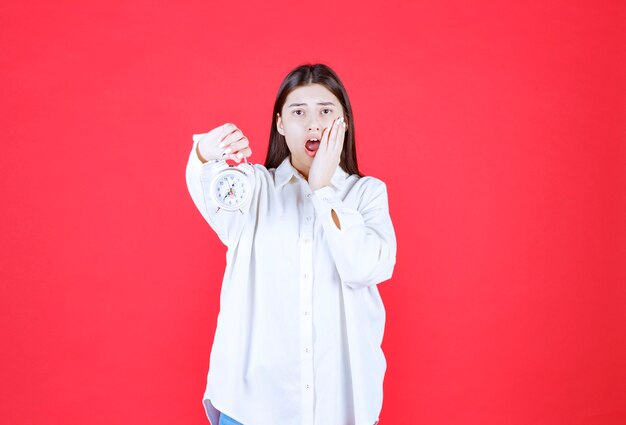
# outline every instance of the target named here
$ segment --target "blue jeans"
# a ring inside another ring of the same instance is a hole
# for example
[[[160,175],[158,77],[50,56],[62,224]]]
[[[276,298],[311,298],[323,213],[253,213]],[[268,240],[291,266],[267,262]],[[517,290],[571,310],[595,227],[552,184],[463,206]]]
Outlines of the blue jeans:
[[[244,425],[229,416],[222,412],[220,415],[219,424],[217,425]]]

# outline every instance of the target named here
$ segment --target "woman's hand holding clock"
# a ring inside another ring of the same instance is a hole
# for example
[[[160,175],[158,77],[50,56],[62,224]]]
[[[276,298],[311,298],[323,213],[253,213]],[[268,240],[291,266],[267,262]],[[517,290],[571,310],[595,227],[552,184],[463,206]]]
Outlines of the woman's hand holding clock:
[[[202,136],[198,143],[197,149],[199,157],[204,162],[217,159],[230,159],[239,163],[242,159],[250,156],[252,152],[247,138],[238,127],[231,123],[227,123],[210,131]]]
[[[315,190],[330,184],[331,179],[335,172],[339,164],[345,136],[346,128],[346,124],[343,117],[340,117],[331,124],[331,129],[324,129],[321,141],[309,171],[308,180],[311,190]]]

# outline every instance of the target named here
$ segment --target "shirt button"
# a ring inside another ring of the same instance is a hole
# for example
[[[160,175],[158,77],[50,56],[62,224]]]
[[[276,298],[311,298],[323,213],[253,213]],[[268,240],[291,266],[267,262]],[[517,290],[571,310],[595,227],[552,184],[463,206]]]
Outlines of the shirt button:
[[[325,201],[329,201],[329,198],[328,197],[324,197],[323,200]]]
[[[308,238],[304,240],[305,244],[308,244],[310,241]]]
[[[306,219],[306,221],[311,221],[311,217],[307,216]]]
[[[305,350],[306,353],[309,353],[310,352],[310,348],[308,347],[306,347]]]
[[[308,316],[309,315],[309,311],[307,310],[306,310],[303,312],[305,316]]]
[[[306,384],[306,389],[310,389],[311,387],[311,385],[310,384]]]
[[[303,277],[305,278],[303,279],[308,279],[309,275],[305,273]]]
[[[306,198],[311,198],[312,195],[309,193],[307,193],[306,196]]]

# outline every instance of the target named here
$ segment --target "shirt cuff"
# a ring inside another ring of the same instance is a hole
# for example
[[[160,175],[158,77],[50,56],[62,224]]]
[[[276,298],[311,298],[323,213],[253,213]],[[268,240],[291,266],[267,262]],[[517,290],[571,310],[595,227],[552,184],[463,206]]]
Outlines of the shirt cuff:
[[[329,228],[335,232],[342,233],[351,228],[365,225],[362,215],[358,211],[346,207],[338,195],[335,189],[330,186],[324,186],[324,187],[314,190],[312,200],[314,208],[324,227]],[[341,228],[338,228],[332,218],[331,210],[334,210],[337,215]]]

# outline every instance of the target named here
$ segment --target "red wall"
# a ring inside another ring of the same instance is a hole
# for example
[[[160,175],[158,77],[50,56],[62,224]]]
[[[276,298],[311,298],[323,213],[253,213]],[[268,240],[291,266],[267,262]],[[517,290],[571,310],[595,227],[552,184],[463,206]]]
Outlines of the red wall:
[[[0,254],[0,422],[7,424],[208,424],[201,403],[218,308],[225,249],[196,210],[186,189],[184,173],[193,135],[232,121],[250,138],[254,162],[264,162],[274,97],[286,72],[305,62],[325,62],[335,69],[345,83],[354,108],[359,160],[363,171],[388,183],[391,212],[398,238],[397,264],[393,278],[379,286],[388,314],[383,348],[388,360],[381,424],[576,424],[626,424],[626,48],[626,7],[624,1],[528,1],[515,3],[483,1],[295,2],[13,2],[0,6],[1,61]]]

